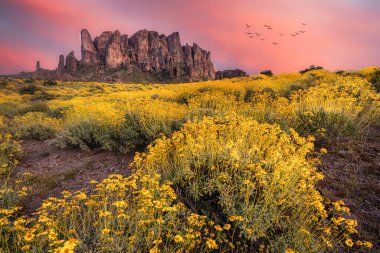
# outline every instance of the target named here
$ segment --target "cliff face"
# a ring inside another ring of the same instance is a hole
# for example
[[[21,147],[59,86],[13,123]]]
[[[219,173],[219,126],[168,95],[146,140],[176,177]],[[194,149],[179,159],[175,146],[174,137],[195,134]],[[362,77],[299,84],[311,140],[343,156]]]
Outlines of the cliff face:
[[[247,73],[242,70],[238,69],[234,69],[236,70],[231,70],[217,71],[215,75],[215,79],[219,80],[227,78],[231,78],[240,77],[248,76]]]
[[[38,65],[32,75],[37,78],[69,80],[100,81],[124,81],[139,82],[147,80],[151,82],[170,81],[176,82],[208,80],[215,78],[215,70],[211,58],[210,52],[204,50],[194,43],[191,47],[189,44],[181,45],[180,36],[178,32],[173,33],[168,36],[152,31],[142,30],[137,32],[131,36],[123,35],[118,31],[107,31],[92,40],[90,33],[85,28],[81,32],[81,60],[77,60],[72,51],[66,58],[62,55],[59,58],[59,63],[56,70],[45,70]]]

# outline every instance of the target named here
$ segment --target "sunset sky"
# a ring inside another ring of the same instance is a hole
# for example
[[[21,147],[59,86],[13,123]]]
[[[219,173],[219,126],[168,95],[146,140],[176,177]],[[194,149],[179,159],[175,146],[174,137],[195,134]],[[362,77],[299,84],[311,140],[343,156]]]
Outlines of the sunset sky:
[[[330,70],[345,69],[356,69],[372,65],[380,65],[380,0],[219,0],[140,0],[136,1],[122,0],[0,0],[0,74],[13,74],[23,70],[30,71],[34,70],[36,61],[40,59],[42,68],[53,69],[57,67],[59,54],[67,55],[72,49],[80,60],[80,31],[83,27],[88,29],[93,38],[107,30],[118,30],[123,34],[131,35],[141,29],[154,30],[167,35],[175,31],[180,32],[182,44],[197,42],[203,49],[211,51],[211,56],[217,70],[241,68],[252,75],[263,69],[271,69],[276,73],[281,72],[298,71],[311,65],[320,65]],[[246,33],[245,23],[252,24],[251,31],[263,33],[264,41],[255,38],[249,39]],[[307,30],[302,36],[292,37],[290,34],[302,30]],[[266,30],[264,24],[271,25],[272,31]],[[279,43],[275,47],[272,42]]]

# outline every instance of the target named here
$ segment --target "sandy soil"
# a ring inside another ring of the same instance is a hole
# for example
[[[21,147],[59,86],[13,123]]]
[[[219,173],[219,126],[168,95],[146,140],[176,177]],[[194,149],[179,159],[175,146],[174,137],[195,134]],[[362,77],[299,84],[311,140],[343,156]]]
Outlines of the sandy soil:
[[[93,150],[92,152],[84,151],[74,148],[69,148],[63,149],[56,146],[53,141],[48,140],[46,141],[24,141],[22,144],[25,156],[16,169],[16,173],[30,172],[34,175],[32,181],[32,188],[34,188],[30,194],[28,199],[23,203],[27,211],[33,210],[41,204],[43,199],[52,196],[59,197],[61,192],[65,190],[74,191],[91,188],[89,181],[94,180],[101,180],[105,178],[110,174],[119,174],[126,175],[130,174],[129,164],[133,159],[133,154],[122,154],[106,151]]]
[[[321,181],[318,187],[322,194],[332,200],[342,199],[351,210],[351,215],[359,221],[359,232],[361,236],[371,241],[375,245],[371,252],[380,252],[380,124],[370,129],[358,139],[354,140],[344,139],[338,140],[330,146],[329,153],[322,157],[322,165],[320,168],[325,175],[325,179]]]

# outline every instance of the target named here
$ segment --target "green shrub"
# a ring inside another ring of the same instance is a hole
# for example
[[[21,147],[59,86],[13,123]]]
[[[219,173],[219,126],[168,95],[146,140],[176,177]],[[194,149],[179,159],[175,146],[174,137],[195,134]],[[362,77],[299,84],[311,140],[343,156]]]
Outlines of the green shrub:
[[[299,73],[304,74],[307,72],[314,70],[319,70],[324,68],[320,66],[311,65],[310,67],[303,70],[299,71]]]
[[[41,91],[41,87],[40,89],[37,85],[33,84],[28,84],[30,85],[22,86],[24,87],[20,88],[19,93],[23,95],[24,94],[28,94],[33,95],[39,91]]]
[[[43,80],[43,85],[46,86],[54,86],[58,84],[57,81],[53,80],[45,80],[44,82]]]
[[[262,71],[259,73],[267,76],[273,76],[273,72],[270,70],[265,70],[263,71]]]
[[[19,193],[13,189],[8,187],[0,182],[0,209],[5,208],[5,209],[9,209],[14,207],[20,202],[21,198],[19,195]]]
[[[13,141],[12,135],[8,134],[0,134],[0,178],[9,177],[18,163],[18,159],[21,158],[22,153],[20,143],[14,140]]]
[[[358,130],[355,123],[352,118],[340,113],[332,112],[327,112],[322,109],[316,112],[298,112],[298,117],[299,121],[297,126],[295,126],[298,133],[305,134],[310,134],[317,135],[327,133],[330,138],[341,136],[351,136],[356,134]],[[323,133],[320,132],[323,131]]]
[[[21,103],[11,102],[7,102],[0,104],[0,115],[10,118],[30,112],[43,112],[47,113],[50,111],[48,106],[46,102],[38,101],[29,101]]]
[[[59,129],[61,124],[59,120],[53,118],[47,117],[47,115],[41,112],[30,112],[20,116],[16,116],[12,122],[14,127],[10,129],[14,134],[16,138],[20,138],[40,140],[44,140],[53,138]]]

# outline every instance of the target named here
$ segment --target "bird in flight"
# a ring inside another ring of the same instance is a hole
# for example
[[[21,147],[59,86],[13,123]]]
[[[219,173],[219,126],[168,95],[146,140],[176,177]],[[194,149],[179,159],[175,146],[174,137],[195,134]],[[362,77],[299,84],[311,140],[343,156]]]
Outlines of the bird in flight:
[[[255,33],[256,35],[257,36],[263,35],[259,33]]]
[[[291,36],[296,37],[298,35],[292,34],[291,35]]]
[[[299,33],[297,32],[294,33],[297,35],[299,35]]]
[[[307,31],[300,31],[300,33],[305,33]]]
[[[246,24],[246,27],[249,28],[253,25],[250,25]]]
[[[251,35],[248,37],[252,38],[255,37]]]
[[[307,25],[304,23],[300,23],[305,26]]]
[[[260,39],[263,41],[264,39],[265,38]]]
[[[277,45],[279,43],[273,42],[272,43],[273,45]]]
[[[253,33],[251,32],[245,32],[250,35],[251,34]]]

